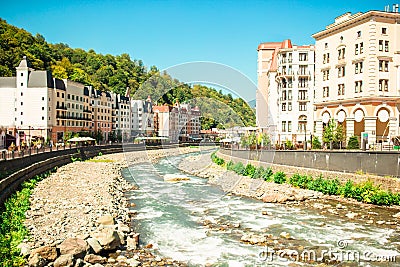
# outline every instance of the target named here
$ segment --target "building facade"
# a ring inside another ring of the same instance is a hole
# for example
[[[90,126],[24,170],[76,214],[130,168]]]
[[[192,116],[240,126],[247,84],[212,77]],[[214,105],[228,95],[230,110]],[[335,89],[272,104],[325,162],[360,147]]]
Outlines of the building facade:
[[[367,132],[369,144],[388,142],[390,138],[399,135],[400,76],[400,14],[395,12],[369,11],[370,12],[353,14],[347,13],[336,18],[333,24],[328,25],[325,29],[313,35],[316,41],[316,71],[315,110],[316,135],[322,137],[324,126],[332,119],[343,125],[347,139],[354,135],[360,137],[362,132]]]
[[[314,46],[297,46],[292,44],[290,40],[286,40],[280,43],[264,43],[259,45],[258,52],[259,56],[258,69],[258,81],[259,85],[257,95],[257,121],[262,129],[270,133],[272,142],[280,144],[289,141],[295,144],[304,144],[310,137],[313,127],[314,63]]]
[[[131,137],[140,136],[152,136],[154,133],[154,119],[153,104],[150,96],[145,100],[131,100],[131,116],[132,114],[131,123],[132,121],[131,128]]]

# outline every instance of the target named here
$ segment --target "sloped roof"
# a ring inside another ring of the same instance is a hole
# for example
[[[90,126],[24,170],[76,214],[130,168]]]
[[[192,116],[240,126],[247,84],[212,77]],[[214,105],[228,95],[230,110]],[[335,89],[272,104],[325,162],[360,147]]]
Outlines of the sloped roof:
[[[0,88],[16,88],[16,77],[0,77]]]
[[[30,87],[43,87],[54,88],[54,84],[52,76],[50,71],[33,71],[29,73],[28,85],[28,89]]]
[[[153,106],[153,110],[155,111],[164,112],[169,112],[170,109],[169,106],[165,106],[165,105],[163,106]]]

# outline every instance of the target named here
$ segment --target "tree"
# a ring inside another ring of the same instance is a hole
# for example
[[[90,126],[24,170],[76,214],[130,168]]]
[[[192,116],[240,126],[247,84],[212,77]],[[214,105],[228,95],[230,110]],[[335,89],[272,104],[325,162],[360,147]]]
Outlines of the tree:
[[[320,149],[322,148],[321,143],[318,137],[316,136],[314,136],[312,140],[312,148],[315,149]]]
[[[334,144],[337,144],[340,149],[343,141],[345,141],[345,133],[343,125],[339,124],[337,124],[334,120],[332,118],[324,128],[322,139],[325,144],[329,143],[330,149],[332,149]]]
[[[353,136],[350,137],[347,145],[347,149],[358,149],[360,148],[359,144],[358,137],[353,135]]]

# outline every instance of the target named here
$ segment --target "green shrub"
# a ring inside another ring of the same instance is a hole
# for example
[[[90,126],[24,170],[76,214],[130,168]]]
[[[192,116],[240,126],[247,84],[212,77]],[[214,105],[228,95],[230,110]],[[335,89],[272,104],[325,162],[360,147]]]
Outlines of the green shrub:
[[[312,148],[315,149],[321,149],[322,147],[321,143],[318,137],[316,136],[315,135],[312,139]]]
[[[214,163],[216,163],[216,164],[221,166],[225,164],[225,163],[224,159],[218,157],[215,152],[211,154],[211,158]]]
[[[265,169],[261,176],[261,178],[265,179],[263,180],[270,182],[268,181],[272,181],[273,176],[273,172],[271,168],[269,167],[266,169]]]
[[[227,170],[232,170],[232,169],[234,165],[233,161],[229,161],[226,165]]]
[[[25,266],[25,261],[24,257],[20,256],[20,250],[16,247],[28,236],[28,231],[24,224],[25,216],[25,212],[29,209],[30,205],[29,199],[36,184],[44,178],[48,177],[51,172],[48,172],[21,183],[21,190],[16,192],[4,202],[4,206],[1,207],[0,214],[0,266]]]
[[[333,179],[329,179],[326,184],[326,188],[325,192],[330,195],[338,195],[340,191],[340,187],[341,185],[339,180],[337,179],[331,180]]]
[[[347,149],[359,149],[360,147],[359,143],[358,138],[357,136],[351,136],[349,139],[347,146]]]
[[[245,168],[245,175],[253,178],[255,171],[256,171],[256,167],[255,167],[252,165],[248,163]]]
[[[281,172],[278,172],[273,175],[273,180],[275,183],[282,184],[286,182],[286,177],[285,173]]]
[[[297,187],[305,189],[308,189],[308,184],[314,179],[310,176],[305,175],[301,175],[297,173],[296,173],[289,179],[289,183],[294,186]]]
[[[240,175],[244,175],[245,173],[245,167],[242,162],[239,162],[235,164],[232,169],[233,171]]]
[[[263,173],[264,173],[265,170],[264,169],[262,166],[259,166],[255,171],[252,177],[252,178],[257,179],[261,178]]]

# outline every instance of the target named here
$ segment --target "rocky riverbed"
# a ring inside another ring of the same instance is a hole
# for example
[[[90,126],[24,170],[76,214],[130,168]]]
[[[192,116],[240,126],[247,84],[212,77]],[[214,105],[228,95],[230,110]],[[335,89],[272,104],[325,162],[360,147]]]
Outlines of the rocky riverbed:
[[[300,206],[304,208],[316,210],[323,214],[331,214],[341,219],[362,222],[368,225],[379,225],[383,228],[389,228],[399,230],[400,210],[400,206],[384,207],[357,202],[356,200],[345,198],[338,196],[329,196],[315,191],[296,188],[288,184],[278,184],[271,182],[266,182],[260,179],[254,179],[238,175],[232,171],[228,171],[224,168],[213,163],[209,154],[201,154],[194,156],[190,156],[186,158],[179,164],[179,168],[183,171],[187,173],[208,179],[209,183],[219,187],[228,194],[234,194],[247,197],[255,198],[267,203],[277,203],[294,206]]]
[[[177,148],[172,149],[131,152],[100,156],[86,162],[75,162],[61,167],[49,177],[38,183],[31,197],[31,207],[26,214],[25,224],[29,231],[29,238],[19,245],[22,254],[28,257],[28,266],[140,266],[161,266],[165,265],[174,266],[184,266],[184,264],[175,261],[154,256],[147,249],[138,247],[139,234],[131,231],[131,223],[135,213],[130,211],[130,206],[124,196],[124,192],[136,189],[121,177],[121,169],[135,163],[154,161],[162,157],[197,151],[192,148]]]

